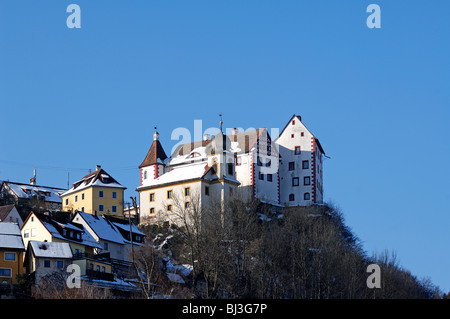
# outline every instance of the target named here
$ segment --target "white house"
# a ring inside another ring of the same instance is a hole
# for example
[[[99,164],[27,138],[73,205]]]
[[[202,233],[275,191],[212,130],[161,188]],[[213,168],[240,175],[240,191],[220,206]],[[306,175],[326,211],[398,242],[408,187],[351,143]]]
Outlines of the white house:
[[[323,203],[323,158],[325,153],[319,141],[306,127],[302,122],[300,115],[293,115],[282,131],[279,136],[274,142],[277,144],[280,155],[280,166],[279,170],[280,178],[280,204],[291,206],[303,206],[315,203]]]

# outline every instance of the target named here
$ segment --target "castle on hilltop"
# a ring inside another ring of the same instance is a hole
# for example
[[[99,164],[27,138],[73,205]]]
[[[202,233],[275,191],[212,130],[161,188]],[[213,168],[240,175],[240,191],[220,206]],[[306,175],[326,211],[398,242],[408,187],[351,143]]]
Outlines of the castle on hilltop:
[[[227,199],[235,197],[245,200],[253,198],[276,206],[305,206],[323,202],[323,159],[325,153],[319,141],[303,124],[299,115],[294,114],[276,139],[272,140],[267,129],[263,128],[241,132],[234,128],[230,134],[219,133],[212,137],[206,133],[202,140],[178,145],[168,157],[159,140],[159,133],[155,131],[151,146],[145,158],[139,167],[140,171],[139,202],[141,217],[158,218],[158,220],[168,220],[170,215],[175,211],[191,209],[195,205],[210,202],[214,199],[222,203]]]

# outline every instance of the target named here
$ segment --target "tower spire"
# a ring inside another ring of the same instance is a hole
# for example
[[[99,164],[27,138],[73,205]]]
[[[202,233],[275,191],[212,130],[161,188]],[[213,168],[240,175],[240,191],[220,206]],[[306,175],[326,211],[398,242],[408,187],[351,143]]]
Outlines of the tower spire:
[[[223,126],[222,116],[222,112],[219,114],[220,118],[220,123],[219,121],[220,126],[220,130],[223,134],[222,124]]]

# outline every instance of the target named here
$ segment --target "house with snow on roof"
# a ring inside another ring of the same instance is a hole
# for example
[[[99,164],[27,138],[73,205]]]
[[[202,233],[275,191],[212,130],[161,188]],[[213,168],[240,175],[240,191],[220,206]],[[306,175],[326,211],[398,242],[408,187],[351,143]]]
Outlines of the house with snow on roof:
[[[144,239],[145,235],[137,229],[135,225],[131,222],[131,231],[132,235],[130,237],[130,224],[122,219],[117,219],[113,217],[97,216],[82,212],[77,212],[73,217],[72,222],[80,224],[85,228],[98,243],[102,247],[96,250],[96,253],[107,254],[114,264],[115,260],[128,262],[132,260],[130,255],[131,249],[131,243],[130,238],[133,238],[133,245],[141,245]]]
[[[35,183],[36,179],[34,178],[31,184],[6,181],[3,181],[0,187],[0,196],[6,203],[15,204],[22,219],[25,219],[31,210],[33,209],[41,211],[49,211],[54,212],[61,211],[62,207],[61,195],[68,190],[65,189],[47,186],[40,186]]]
[[[88,213],[101,215],[105,214],[114,215],[123,215],[124,190],[127,188],[123,186],[109,174],[97,164],[95,171],[82,177],[79,181],[75,182],[72,187],[61,195],[63,210],[73,212],[80,211]]]
[[[73,254],[69,243],[63,242],[43,242],[30,240],[28,243],[24,261],[27,275],[31,276],[34,280],[34,284],[39,285],[44,277],[57,273],[61,273],[65,278],[68,275],[66,271],[67,267],[73,262]]]
[[[7,285],[9,286],[17,283],[16,275],[24,273],[23,262],[25,247],[21,235],[19,226],[15,223],[4,222],[0,224],[0,285]]]

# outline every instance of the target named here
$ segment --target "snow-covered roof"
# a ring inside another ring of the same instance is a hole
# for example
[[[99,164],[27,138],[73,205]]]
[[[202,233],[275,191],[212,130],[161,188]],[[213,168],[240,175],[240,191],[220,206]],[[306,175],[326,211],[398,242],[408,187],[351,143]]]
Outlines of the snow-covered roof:
[[[98,170],[85,176],[80,180],[74,183],[72,188],[66,191],[62,196],[68,195],[75,192],[91,187],[101,187],[112,188],[127,189],[119,183],[109,174],[105,171],[100,168]]]
[[[123,230],[124,231],[129,232],[130,230],[130,224],[128,223],[121,223],[113,221],[109,221],[117,228],[119,228]],[[133,234],[142,235],[140,236],[145,236],[145,234],[138,230],[138,229],[132,222],[131,224],[131,230]]]
[[[14,223],[0,222],[0,248],[21,249],[25,250],[25,249],[18,224]]]
[[[105,218],[82,212],[78,212],[74,217],[73,222],[78,223],[77,218],[83,218],[84,220],[90,227],[100,239],[121,244],[125,244],[122,235],[116,230],[112,224],[108,222]]]
[[[45,201],[61,203],[62,201],[60,195],[64,193],[66,189],[50,187],[46,186],[39,186],[35,185],[18,183],[14,182],[3,182],[20,198],[30,198],[34,195],[35,196],[44,196]]]
[[[42,214],[38,214],[34,213],[35,215],[41,222],[54,238],[56,238],[96,248],[102,248],[97,242],[83,226],[78,227],[70,223],[58,221],[48,216]],[[81,235],[80,239],[71,238],[63,235],[57,228],[57,227],[61,229],[66,229],[78,231]]]
[[[174,168],[168,172],[153,180],[146,181],[146,183],[142,186],[146,187],[149,186],[153,186],[172,183],[176,182],[202,178],[208,170],[208,166],[206,162],[197,162],[199,163],[188,164],[179,166]]]
[[[29,245],[32,249],[35,257],[56,258],[64,258],[71,259],[73,256],[69,243],[57,242],[47,242],[33,241],[29,241]]]

